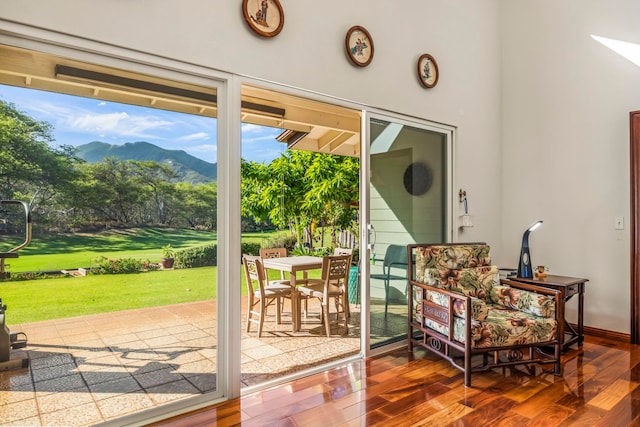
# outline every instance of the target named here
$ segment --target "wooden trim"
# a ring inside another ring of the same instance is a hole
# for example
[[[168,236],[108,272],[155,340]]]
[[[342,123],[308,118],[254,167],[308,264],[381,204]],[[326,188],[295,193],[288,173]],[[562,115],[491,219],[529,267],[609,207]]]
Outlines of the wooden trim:
[[[422,316],[433,321],[444,327],[450,328],[450,320],[449,309],[441,306],[432,302],[427,300],[422,300]]]
[[[637,344],[640,343],[640,237],[638,233],[640,229],[640,215],[638,215],[640,198],[639,194],[640,190],[640,111],[634,111],[630,113],[630,211],[630,241],[631,245],[630,266],[630,274],[631,282],[630,287],[631,301],[630,328],[631,332],[630,337],[631,343]]]
[[[584,326],[584,334],[587,335],[600,338],[604,338],[625,343],[629,343],[631,338],[630,334],[602,329],[588,326]],[[571,325],[574,329],[578,328],[576,324],[571,323]]]

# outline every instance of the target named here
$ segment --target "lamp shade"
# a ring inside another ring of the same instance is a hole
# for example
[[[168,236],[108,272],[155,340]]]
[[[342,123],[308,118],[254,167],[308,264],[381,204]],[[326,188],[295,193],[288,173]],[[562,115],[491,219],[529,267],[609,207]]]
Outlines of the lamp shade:
[[[531,259],[529,245],[529,233],[537,228],[544,222],[540,220],[531,225],[524,233],[523,236],[520,257],[517,275],[518,277],[527,278],[533,278],[533,273],[531,265]]]

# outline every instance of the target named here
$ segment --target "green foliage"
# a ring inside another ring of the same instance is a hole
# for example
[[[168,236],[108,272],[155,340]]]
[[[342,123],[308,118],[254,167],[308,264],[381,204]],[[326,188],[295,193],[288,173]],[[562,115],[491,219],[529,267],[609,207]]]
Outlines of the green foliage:
[[[174,218],[194,229],[212,230],[217,228],[217,216],[215,207],[217,206],[217,183],[213,182],[204,184],[192,184],[184,182],[179,182],[174,185],[175,190],[173,194],[174,203],[178,208],[170,209],[170,214],[174,214]]]
[[[39,122],[24,113],[18,111],[14,105],[0,100],[0,199],[28,198],[35,211],[45,199],[48,204],[54,204],[59,193],[67,189],[76,176],[75,166],[78,162],[71,147],[63,146],[57,149],[48,146],[53,139],[51,125],[45,122]]]
[[[210,244],[176,251],[175,256],[175,261],[174,268],[190,268],[208,266],[217,266],[217,244]]]
[[[175,182],[179,176],[170,166],[151,161],[120,160],[114,157],[108,157],[99,163],[87,164],[81,167],[82,176],[76,181],[73,190],[68,192],[65,201],[67,210],[71,216],[67,222],[83,229],[95,223],[129,227],[155,224],[187,227],[204,230],[214,230],[217,225],[217,183],[195,184],[184,182]]]
[[[295,236],[291,234],[287,233],[288,234],[279,234],[273,237],[268,239],[262,243],[261,248],[280,248],[285,247],[290,253],[296,246],[297,240]]]
[[[148,260],[144,260],[133,258],[119,258],[115,259],[113,258],[99,257],[91,268],[91,274],[129,274],[158,270],[160,266],[156,263],[153,263]]]
[[[207,266],[217,266],[217,244],[210,244],[176,251],[175,258],[175,268],[191,268]],[[243,254],[258,255],[261,246],[260,243],[254,242],[242,242],[241,247],[241,253]],[[242,258],[239,255],[239,260]]]
[[[175,257],[175,251],[172,246],[171,244],[166,244],[162,249],[162,257],[166,259],[173,258]]]
[[[288,150],[269,164],[242,161],[242,185],[241,189],[242,215],[253,216],[259,220],[269,220],[279,228],[288,227],[295,235],[298,242],[302,242],[305,228],[311,229],[313,224],[326,224],[332,227],[348,228],[355,219],[353,207],[359,199],[359,160],[355,158],[318,153],[293,150]],[[336,235],[335,230],[332,234],[332,244],[336,244]]]
[[[53,141],[52,126],[45,122],[39,122],[19,111],[12,104],[0,101],[0,198],[30,200],[34,219],[34,235],[52,232],[85,231],[97,225],[106,225],[128,227],[150,225],[184,226],[209,230],[216,229],[217,187],[215,183],[199,184],[184,182],[179,187],[176,181],[184,178],[185,170],[196,168],[208,177],[198,174],[205,182],[215,178],[216,166],[181,152],[172,152],[144,142],[114,146],[97,142],[88,144],[83,153],[89,157],[97,151],[102,153],[99,163],[86,163],[76,155],[80,151],[72,146],[50,147]],[[126,160],[119,159],[120,150],[126,151]]]
[[[290,251],[291,256],[312,256],[321,257],[331,255],[333,252],[333,248],[328,247],[324,248],[311,248],[303,246],[299,246]]]
[[[256,242],[242,242],[241,247],[241,252],[242,254],[255,255],[259,255],[261,244]]]
[[[47,279],[51,277],[45,272],[25,272],[23,273],[13,273],[7,278],[0,280],[0,282],[4,282],[13,281],[15,282],[20,281],[28,281],[32,280]]]
[[[354,266],[358,266],[359,264],[360,259],[359,248],[357,247],[353,249],[352,258],[352,262],[350,263]]]

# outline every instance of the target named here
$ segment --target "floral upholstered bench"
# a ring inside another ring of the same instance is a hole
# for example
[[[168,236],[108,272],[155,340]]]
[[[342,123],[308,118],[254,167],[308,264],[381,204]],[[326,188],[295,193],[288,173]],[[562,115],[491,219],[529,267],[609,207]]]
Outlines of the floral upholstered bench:
[[[562,319],[558,319],[559,291],[499,278],[499,269],[491,264],[490,247],[484,243],[466,243],[462,244],[418,244],[408,245],[409,267],[409,307],[411,314],[409,321],[409,349],[418,344],[445,358],[465,373],[465,385],[470,386],[472,372],[486,371],[498,367],[537,363],[554,365],[554,374],[561,375],[560,355],[561,351],[557,336],[557,326]]]

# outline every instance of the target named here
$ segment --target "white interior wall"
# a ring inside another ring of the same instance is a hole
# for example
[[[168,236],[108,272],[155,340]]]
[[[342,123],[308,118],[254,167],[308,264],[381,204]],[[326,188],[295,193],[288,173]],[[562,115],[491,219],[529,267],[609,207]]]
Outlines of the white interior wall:
[[[496,210],[500,195],[500,144],[499,27],[498,0],[469,1],[405,0],[400,7],[397,3],[379,0],[326,1],[297,0],[293,2],[282,1],[285,13],[285,23],[282,32],[272,39],[261,38],[250,31],[244,21],[239,1],[188,0],[179,4],[170,0],[139,0],[132,2],[105,0],[98,3],[81,0],[58,0],[54,2],[25,2],[21,0],[2,0],[1,18],[112,45],[308,90],[457,127],[454,187],[464,187],[468,193],[476,227],[453,235],[456,240],[487,240],[499,251],[500,241],[500,213]],[[375,49],[373,62],[366,69],[352,66],[344,53],[344,36],[352,25],[363,25],[372,34]],[[438,85],[432,89],[423,89],[416,77],[416,61],[422,53],[430,53],[437,59],[440,72]],[[71,42],[77,46],[89,45],[79,38]]]
[[[531,234],[532,262],[549,266],[551,273],[587,277],[586,325],[629,333],[629,203],[628,112],[640,108],[640,69],[592,39],[592,34],[640,43],[640,3],[634,0],[497,0],[469,1],[405,0],[401,4],[378,0],[283,2],[286,23],[281,34],[272,39],[262,39],[249,31],[242,17],[240,2],[196,0],[179,3],[169,0],[105,1],[61,0],[54,2],[25,2],[21,0],[2,0],[0,18],[11,21],[69,34],[50,37],[81,48],[92,40],[129,49],[166,58],[263,79],[455,126],[454,189],[466,189],[475,227],[454,232],[455,241],[488,240],[495,260],[500,266],[516,266],[523,229],[535,220],[544,219],[544,226]],[[344,56],[344,34],[351,25],[364,25],[375,41],[375,55],[371,66],[362,69],[352,66]],[[440,83],[432,90],[423,89],[415,78],[415,62],[422,52],[434,55],[440,67]],[[614,216],[625,216],[625,231],[613,229]],[[576,309],[570,302],[569,315]]]
[[[535,220],[544,219],[545,225],[531,235],[533,264],[546,264],[552,273],[588,277],[586,325],[623,332],[629,332],[629,203],[628,112],[640,107],[640,69],[590,38],[592,34],[640,43],[640,3],[633,0],[485,0],[478,2],[405,0],[400,7],[392,2],[375,0],[283,2],[286,23],[281,34],[272,39],[262,39],[249,31],[242,17],[240,2],[192,0],[178,4],[172,0],[105,1],[61,0],[54,2],[25,2],[21,0],[3,0],[0,18],[68,34],[58,40],[82,48],[88,39],[118,46],[145,53],[263,79],[456,126],[454,191],[466,189],[475,227],[454,232],[455,241],[487,240],[493,247],[494,260],[502,266],[516,265],[522,231]],[[362,69],[352,66],[344,56],[344,34],[351,25],[363,25],[373,34],[376,52],[371,66]],[[415,62],[422,52],[434,55],[440,67],[440,83],[432,90],[423,89],[415,78]],[[613,230],[614,216],[624,215],[627,227],[624,231]]]
[[[640,43],[640,2],[633,0],[565,0],[561,2],[549,0],[503,0],[502,74],[503,80],[503,195],[502,200],[504,249],[501,263],[516,266],[523,231],[536,220],[544,220],[544,225],[529,236],[533,266],[542,264],[549,267],[549,273],[588,278],[585,302],[585,325],[629,334],[630,318],[629,147],[629,111],[640,109],[640,68],[593,40],[591,34]],[[615,216],[625,216],[625,230],[614,230]],[[568,315],[575,315],[577,301],[570,301]]]

